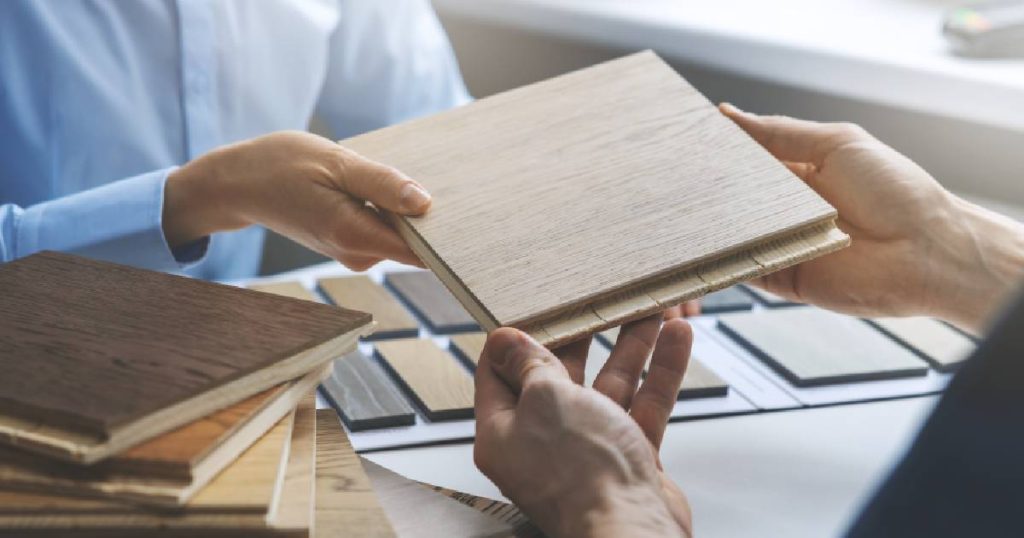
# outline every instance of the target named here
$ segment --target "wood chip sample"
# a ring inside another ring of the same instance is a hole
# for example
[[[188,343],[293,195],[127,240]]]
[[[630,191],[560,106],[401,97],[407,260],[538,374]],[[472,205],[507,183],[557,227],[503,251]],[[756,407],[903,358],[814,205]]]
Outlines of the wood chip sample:
[[[954,370],[971,355],[977,346],[976,342],[958,330],[938,320],[925,317],[906,317],[904,318],[873,318],[868,321],[931,363],[936,369],[946,372]]]
[[[322,384],[322,392],[339,414],[347,427],[353,432],[379,428],[402,426],[412,426],[415,422],[415,412],[380,366],[374,360],[363,355],[361,351],[357,350],[334,362],[332,374]]]
[[[729,389],[728,384],[710,369],[697,357],[691,357],[678,396],[679,400],[726,396]]]
[[[450,338],[449,349],[456,356],[466,364],[474,368],[478,365],[480,356],[486,343],[487,335],[481,332],[468,333],[455,335]]]
[[[811,307],[796,307],[760,312],[724,314],[719,318],[718,327],[795,386],[807,387],[860,381],[922,376],[928,372],[928,365],[910,351],[874,329],[862,320]]]
[[[310,301],[317,302],[317,298],[314,292],[306,288],[300,283],[296,281],[287,281],[283,282],[279,282],[249,285],[248,288],[256,291]]]
[[[416,271],[412,272],[394,272],[386,275],[385,284],[399,295],[405,302],[425,323],[428,329],[437,334],[447,334],[456,332],[479,331],[479,326],[473,318],[436,276],[428,271]]]
[[[368,477],[341,426],[337,416],[331,409],[317,410],[317,444],[314,537],[319,538],[334,538],[342,536],[373,538],[392,538],[396,535],[385,513],[381,507]]]
[[[474,390],[473,379],[451,354],[437,347],[430,339],[403,339],[379,342],[375,345],[377,356],[389,370],[409,396],[414,400],[428,419],[434,421],[457,419],[469,419],[473,418]]]
[[[371,313],[375,323],[374,332],[364,339],[375,340],[389,338],[414,337],[418,335],[419,325],[396,299],[388,291],[365,276],[358,276],[322,279],[318,283],[320,289],[335,305]]]
[[[370,321],[369,314],[189,278],[96,261],[65,254],[45,252],[0,265],[0,289],[4,289],[4,301],[0,305],[0,380],[0,441],[79,463],[92,463],[226,407],[273,386],[301,376],[352,349],[358,335]]]
[[[420,217],[387,216],[421,259],[443,281],[486,332],[507,325],[526,330],[551,347],[650,314],[706,293],[841,248],[849,238],[834,226],[835,210],[717,109],[652,52],[646,51],[485,98],[458,108],[350,138],[340,143],[367,157],[393,165],[421,182],[434,196],[431,211]]]
[[[705,314],[713,314],[727,312],[749,310],[753,308],[754,300],[750,295],[737,286],[733,286],[725,289],[710,293],[701,299],[701,312]]]

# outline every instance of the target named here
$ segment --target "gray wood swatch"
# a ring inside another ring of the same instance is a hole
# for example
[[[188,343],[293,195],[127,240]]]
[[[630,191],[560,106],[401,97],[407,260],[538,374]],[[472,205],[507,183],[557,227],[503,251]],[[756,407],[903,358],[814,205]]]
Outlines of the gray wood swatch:
[[[409,426],[415,424],[415,412],[391,381],[380,366],[357,350],[335,361],[331,375],[321,384],[321,391],[339,414],[349,430],[356,431],[401,426]]]
[[[904,318],[875,318],[868,321],[931,363],[939,371],[953,371],[977,348],[975,341],[958,330],[938,320],[925,317],[908,317]]]
[[[386,274],[385,285],[395,292],[424,322],[428,329],[435,333],[444,334],[456,332],[478,331],[479,327],[474,319],[435,275],[428,271],[417,271],[413,272],[398,272]]]
[[[473,379],[451,354],[437,347],[432,340],[425,339],[401,339],[378,342],[375,346],[377,356],[403,389],[416,403],[430,421],[473,419],[474,391]]]
[[[759,312],[725,314],[719,317],[719,328],[795,386],[807,387],[859,381],[921,376],[927,373],[929,365],[907,349],[874,329],[862,320],[811,307],[796,307]]]
[[[754,303],[753,297],[741,289],[737,286],[736,286],[710,293],[701,299],[701,305],[702,313],[711,314],[734,311],[751,310]]]

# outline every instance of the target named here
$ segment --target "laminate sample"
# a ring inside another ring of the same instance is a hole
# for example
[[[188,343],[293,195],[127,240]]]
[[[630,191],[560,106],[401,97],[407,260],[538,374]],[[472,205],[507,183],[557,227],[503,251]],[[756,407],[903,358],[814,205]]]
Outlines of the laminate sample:
[[[322,384],[321,391],[339,414],[347,427],[353,432],[381,428],[413,425],[415,421],[415,412],[376,361],[367,357],[357,350],[335,361],[332,374]]]
[[[525,329],[550,347],[659,311],[697,296],[844,247],[849,238],[834,226],[835,210],[717,109],[652,52],[646,51],[485,98],[458,108],[344,140],[340,143],[367,157],[394,165],[422,183],[434,195],[431,211],[420,217],[387,216],[421,259],[442,280],[486,332],[505,325]]]
[[[317,449],[314,536],[318,538],[334,538],[340,536],[354,536],[370,538],[388,538],[397,536],[379,502],[368,477],[333,411],[328,409],[317,410]]]
[[[284,282],[279,282],[249,285],[248,288],[254,290],[267,293],[315,302],[317,302],[317,298],[314,292],[304,287],[301,283],[294,281],[286,281]]]
[[[513,527],[499,520],[424,487],[365,458],[360,458],[381,506],[387,515],[397,536],[404,538],[513,538],[517,536]]]
[[[474,392],[473,380],[451,355],[438,347],[429,339],[403,339],[381,342],[375,344],[377,356],[430,421],[473,418]]]
[[[470,367],[475,368],[478,364],[480,356],[486,343],[487,335],[481,332],[469,333],[454,335],[450,338],[449,344],[449,348],[452,353]]]
[[[925,317],[907,317],[905,318],[873,318],[868,321],[910,349],[929,362],[939,371],[953,371],[970,356],[977,346],[973,340],[961,332],[938,320]]]
[[[365,276],[346,277],[323,279],[318,282],[320,290],[336,305],[371,313],[375,323],[374,332],[363,339],[370,340],[389,338],[414,337],[418,335],[419,326],[400,303],[386,290]]]
[[[910,351],[874,329],[861,320],[810,307],[797,307],[760,312],[727,314],[720,316],[718,325],[720,329],[747,349],[795,386],[807,387],[859,381],[921,376],[927,373],[928,365]]]
[[[421,482],[417,482],[420,486],[461,503],[511,526],[514,530],[515,536],[522,538],[541,538],[545,536],[529,519],[526,515],[513,504],[482,497]]]
[[[353,348],[358,334],[371,322],[368,314],[193,279],[44,251],[0,266],[0,287],[5,295],[0,309],[0,372],[0,441],[60,458],[89,464],[181,426],[283,382],[297,378]]]
[[[713,314],[727,312],[749,310],[753,308],[754,301],[752,297],[737,286],[728,288],[707,294],[701,300],[701,311],[705,314]]]
[[[417,271],[413,272],[397,272],[386,274],[385,284],[399,295],[405,302],[424,322],[428,329],[439,334],[472,331],[479,331],[479,326],[473,318],[435,275],[427,271]]]
[[[282,502],[274,517],[274,525],[279,528],[309,529],[313,519],[315,505],[314,498],[316,454],[316,400],[314,391],[307,391],[306,395],[296,409],[292,434],[280,496],[287,502]]]
[[[728,384],[710,369],[697,357],[691,357],[678,396],[679,400],[713,397],[719,397],[727,395],[729,389]]]
[[[126,500],[134,503],[170,506],[177,506],[184,503],[291,411],[302,397],[311,394],[324,375],[322,369],[293,382],[263,392],[240,403],[151,440],[92,466],[83,467],[8,448],[0,448],[0,488],[37,491],[46,493],[84,495]]]

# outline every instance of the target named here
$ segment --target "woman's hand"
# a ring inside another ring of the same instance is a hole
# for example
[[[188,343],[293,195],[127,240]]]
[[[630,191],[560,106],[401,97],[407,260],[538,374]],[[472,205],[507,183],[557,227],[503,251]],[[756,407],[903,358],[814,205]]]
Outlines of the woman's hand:
[[[624,325],[612,354],[590,388],[581,387],[590,340],[578,342],[559,350],[559,358],[518,330],[503,328],[490,334],[476,370],[476,439],[474,457],[478,467],[549,536],[690,536],[691,514],[683,493],[662,473],[657,453],[689,359],[693,333],[685,320],[673,319],[661,326],[660,315]],[[648,376],[637,389],[647,357],[652,357]]]
[[[430,207],[431,198],[422,186],[393,168],[369,160],[327,139],[308,133],[295,131],[275,133],[219,148],[181,167],[169,176],[166,187],[163,219],[165,235],[172,246],[182,245],[215,232],[237,229],[259,223],[356,270],[363,270],[385,258],[420,265],[419,260],[395,231],[367,203],[403,215],[420,215]]]
[[[755,284],[786,298],[860,316],[899,315],[928,315],[945,319],[973,331],[980,331],[1005,298],[1014,291],[1024,271],[1024,231],[1020,224],[969,203],[948,192],[922,168],[855,125],[811,122],[776,116],[759,116],[741,111],[730,105],[721,105],[721,110],[838,210],[838,226],[853,238],[849,248],[758,279]]]

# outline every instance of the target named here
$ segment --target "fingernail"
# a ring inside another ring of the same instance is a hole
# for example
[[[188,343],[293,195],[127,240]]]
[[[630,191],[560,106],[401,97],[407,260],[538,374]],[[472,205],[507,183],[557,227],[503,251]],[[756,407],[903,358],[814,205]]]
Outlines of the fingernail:
[[[491,361],[494,366],[500,367],[508,363],[513,362],[522,351],[522,342],[513,334],[503,333],[494,335],[489,344],[489,349]]]
[[[414,182],[408,182],[402,188],[400,194],[400,206],[403,211],[408,212],[415,212],[423,209],[431,202],[431,197],[428,192]]]
[[[728,102],[723,102],[720,106],[723,111],[731,113],[742,114],[746,113],[738,107]]]

